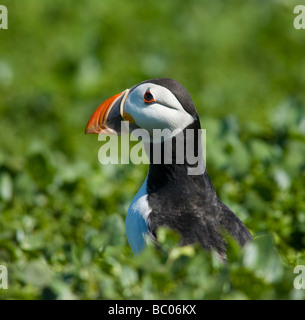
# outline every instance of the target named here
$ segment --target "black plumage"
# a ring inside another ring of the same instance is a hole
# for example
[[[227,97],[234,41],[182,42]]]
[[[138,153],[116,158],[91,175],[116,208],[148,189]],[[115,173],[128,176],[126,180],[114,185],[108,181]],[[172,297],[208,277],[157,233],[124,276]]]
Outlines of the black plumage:
[[[251,234],[240,220],[217,196],[204,165],[201,143],[200,121],[194,104],[187,90],[178,82],[172,79],[164,78],[147,80],[108,99],[99,106],[92,115],[86,127],[86,132],[95,134],[112,132],[121,133],[121,121],[126,118],[129,122],[129,132],[134,133],[133,129],[142,128],[152,136],[143,140],[146,151],[150,159],[149,172],[146,180],[129,207],[126,218],[126,232],[129,243],[134,253],[138,254],[145,246],[145,238],[147,234],[156,240],[156,232],[159,226],[166,226],[178,231],[181,235],[181,245],[200,243],[203,248],[215,251],[225,260],[226,244],[224,232],[229,233],[241,246],[251,239]],[[161,128],[171,131],[169,135],[164,134],[162,144],[159,139],[154,140],[154,130]],[[198,162],[192,162],[197,157]],[[193,135],[187,135],[191,131]],[[196,168],[201,170],[194,172]],[[193,157],[188,157],[192,153]]]
[[[240,245],[243,245],[252,238],[249,231],[241,221],[218,197],[206,170],[201,175],[189,175],[187,171],[187,166],[194,166],[194,164],[187,164],[186,149],[184,147],[184,154],[185,160],[183,164],[176,163],[176,141],[177,137],[172,137],[172,164],[166,164],[165,160],[164,141],[162,144],[161,164],[155,164],[151,160],[147,181],[147,187],[148,201],[149,205],[152,210],[149,216],[149,229],[151,234],[155,236],[157,228],[161,226],[166,226],[177,231],[181,234],[181,245],[186,245],[196,243],[200,243],[202,247],[209,250],[213,249],[223,258],[225,258],[226,246],[226,242],[223,236],[224,231],[228,232]],[[189,94],[185,88],[175,80],[169,79],[153,79],[144,82],[156,83],[169,89],[176,97],[186,111],[194,117],[195,121],[181,132],[185,136],[186,129],[194,129],[194,139],[195,155],[202,157],[201,149],[198,149],[198,129],[200,129],[200,123],[196,109]],[[154,150],[152,142],[150,145],[150,158],[152,159]]]

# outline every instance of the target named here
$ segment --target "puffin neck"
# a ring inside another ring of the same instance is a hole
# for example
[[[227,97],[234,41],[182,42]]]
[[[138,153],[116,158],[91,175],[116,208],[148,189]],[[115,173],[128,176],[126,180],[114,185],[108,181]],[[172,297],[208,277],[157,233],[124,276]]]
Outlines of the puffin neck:
[[[188,168],[196,167],[199,163],[190,163],[190,153],[192,153],[192,157],[196,158],[203,163],[203,156],[202,152],[200,123],[197,117],[194,122],[187,127],[183,129],[179,135],[172,137],[171,141],[167,141],[172,147],[168,149],[166,142],[162,142],[158,148],[156,148],[156,144],[152,143],[149,144],[149,156],[150,160],[148,178],[147,183],[148,189],[151,193],[160,188],[169,183],[177,183],[177,177],[181,180],[196,180],[199,176],[203,176],[204,172],[198,175],[189,175]],[[188,147],[187,144],[191,144]],[[179,181],[180,184],[183,181]],[[157,164],[156,159],[158,159]]]

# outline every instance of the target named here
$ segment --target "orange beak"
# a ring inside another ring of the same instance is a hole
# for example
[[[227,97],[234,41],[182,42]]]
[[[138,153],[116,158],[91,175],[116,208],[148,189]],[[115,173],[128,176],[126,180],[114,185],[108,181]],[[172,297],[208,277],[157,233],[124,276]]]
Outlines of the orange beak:
[[[126,101],[129,91],[127,88],[126,90],[118,94],[117,94],[103,102],[94,112],[90,118],[87,124],[86,128],[85,133],[92,134],[97,134],[101,133],[106,134],[118,134],[120,130],[119,126],[122,120],[123,121],[125,101]]]

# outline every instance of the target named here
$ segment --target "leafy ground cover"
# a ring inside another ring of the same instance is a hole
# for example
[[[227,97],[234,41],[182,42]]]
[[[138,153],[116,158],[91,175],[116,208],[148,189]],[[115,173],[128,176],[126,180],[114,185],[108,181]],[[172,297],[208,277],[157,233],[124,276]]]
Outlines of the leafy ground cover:
[[[305,123],[304,90],[305,80],[304,31],[293,29],[294,1],[271,1],[260,3],[253,1],[154,1],[148,7],[144,1],[58,1],[11,1],[2,1],[9,11],[9,30],[0,30],[0,263],[8,268],[10,288],[0,291],[1,299],[304,299],[305,290],[294,289],[294,266],[305,265]],[[144,180],[147,172],[146,165],[99,165],[97,154],[101,144],[96,137],[84,135],[84,128],[92,112],[101,101],[143,80],[156,77],[169,77],[179,80],[191,93],[207,135],[207,168],[219,196],[243,220],[254,236],[254,240],[242,250],[229,238],[228,263],[220,264],[215,256],[196,247],[177,248],[177,235],[165,229],[158,230],[162,250],[151,247],[135,259],[127,243],[125,232],[125,216],[130,202]]]

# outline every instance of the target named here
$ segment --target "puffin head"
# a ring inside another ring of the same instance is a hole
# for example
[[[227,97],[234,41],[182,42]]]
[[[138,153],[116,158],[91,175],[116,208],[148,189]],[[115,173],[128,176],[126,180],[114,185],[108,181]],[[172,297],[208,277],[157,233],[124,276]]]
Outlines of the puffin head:
[[[158,78],[144,81],[108,99],[99,106],[92,115],[86,127],[86,133],[90,133],[97,134],[101,133],[108,134],[121,134],[121,121],[129,121],[129,131],[139,128],[147,130],[151,137],[155,128],[161,130],[168,129],[172,132],[180,132],[194,122],[199,122],[197,112],[192,100],[188,92],[180,83],[175,80],[166,78]]]

